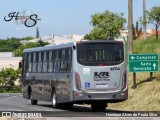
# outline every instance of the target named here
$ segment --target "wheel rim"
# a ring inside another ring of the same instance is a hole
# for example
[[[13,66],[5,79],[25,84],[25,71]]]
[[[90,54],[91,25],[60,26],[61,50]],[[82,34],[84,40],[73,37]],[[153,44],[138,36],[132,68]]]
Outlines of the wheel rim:
[[[55,106],[56,102],[56,97],[54,92],[52,102],[53,102],[53,106]]]

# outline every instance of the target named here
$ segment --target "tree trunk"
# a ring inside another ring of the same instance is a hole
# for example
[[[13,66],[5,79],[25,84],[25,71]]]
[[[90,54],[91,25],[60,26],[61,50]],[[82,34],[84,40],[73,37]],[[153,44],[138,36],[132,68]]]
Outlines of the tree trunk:
[[[156,25],[156,40],[158,40],[158,27]]]

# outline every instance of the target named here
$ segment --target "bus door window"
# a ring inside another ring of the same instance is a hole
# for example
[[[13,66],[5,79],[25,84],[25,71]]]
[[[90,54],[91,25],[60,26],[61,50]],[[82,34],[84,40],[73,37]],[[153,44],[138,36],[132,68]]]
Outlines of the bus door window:
[[[67,49],[66,51],[66,55],[67,65],[67,71],[70,72],[71,71],[72,63],[72,54],[71,49]]]

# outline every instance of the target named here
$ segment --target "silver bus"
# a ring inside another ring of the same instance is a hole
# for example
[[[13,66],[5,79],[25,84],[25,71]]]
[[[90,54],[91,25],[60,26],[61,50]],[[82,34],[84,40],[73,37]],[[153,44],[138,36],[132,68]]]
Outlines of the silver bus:
[[[75,104],[90,104],[93,111],[101,110],[105,110],[107,106],[107,103],[115,103],[124,101],[128,99],[127,73],[126,60],[125,47],[125,43],[121,41],[101,40],[95,40],[91,41],[70,42],[65,44],[54,45],[50,45],[42,47],[31,48],[23,50],[22,64],[20,64],[20,68],[22,68],[22,93],[24,98],[31,100],[31,105],[36,105],[38,101],[45,101],[52,102],[53,108],[57,108],[61,106],[71,107]]]

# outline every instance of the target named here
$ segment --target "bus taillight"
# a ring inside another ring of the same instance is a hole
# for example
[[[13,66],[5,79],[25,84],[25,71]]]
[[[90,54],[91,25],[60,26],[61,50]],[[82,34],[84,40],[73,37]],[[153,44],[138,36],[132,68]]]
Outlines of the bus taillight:
[[[127,71],[125,70],[123,74],[122,83],[122,89],[124,90],[126,87],[127,82],[126,84],[127,81],[126,80]]]
[[[75,74],[75,79],[76,89],[80,91],[82,90],[81,85],[80,77],[78,73],[76,71]]]

